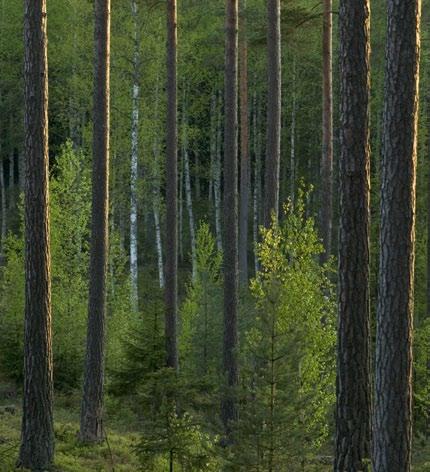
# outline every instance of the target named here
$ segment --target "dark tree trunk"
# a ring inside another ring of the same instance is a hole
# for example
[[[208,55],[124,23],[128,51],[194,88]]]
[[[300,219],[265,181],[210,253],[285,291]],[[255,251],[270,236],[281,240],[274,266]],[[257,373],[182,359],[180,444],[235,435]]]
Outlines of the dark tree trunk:
[[[226,0],[226,18],[225,29],[226,33],[225,56],[225,117],[224,140],[224,234],[224,330],[223,365],[225,376],[225,384],[221,404],[221,417],[224,425],[228,440],[231,440],[232,425],[237,419],[237,412],[236,389],[238,382],[238,371],[237,348],[238,337],[237,330],[238,282],[238,200],[237,196],[238,154],[237,144],[238,112],[237,108],[238,62],[238,0]]]
[[[249,193],[250,189],[249,180],[250,175],[249,156],[249,130],[248,107],[248,71],[246,27],[246,0],[242,0],[241,8],[240,29],[240,88],[240,151],[241,155],[240,176],[240,228],[239,233],[240,237],[239,250],[239,260],[240,282],[241,286],[246,287],[248,283],[248,235],[249,203]]]
[[[369,0],[341,0],[339,12],[341,92],[340,129],[340,188],[341,192],[339,248],[339,305],[338,328],[337,405],[335,472],[366,470],[363,460],[370,458],[371,392],[370,383],[370,355],[369,351],[370,335],[369,292],[369,233],[370,175],[369,114],[370,66],[369,62],[370,44],[370,11]]]
[[[167,5],[167,126],[166,149],[166,222],[167,229],[166,234],[166,288],[165,292],[166,302],[165,332],[166,338],[167,366],[177,370],[178,366],[177,331],[177,188],[178,184],[177,169],[177,77],[176,73],[177,63],[177,25],[176,0],[168,0]]]
[[[277,221],[279,208],[279,189],[280,155],[281,119],[281,42],[280,19],[280,0],[267,0],[268,27],[267,36],[268,83],[267,122],[267,133],[264,190],[265,195],[264,204],[264,223],[266,227],[270,225],[273,212]]]
[[[386,55],[385,101],[384,106],[382,163],[381,170],[381,214],[379,280],[379,292],[377,312],[376,363],[373,468],[374,472],[409,471],[411,466],[411,450],[412,428],[411,421],[412,399],[412,332],[414,268],[416,153],[418,102],[420,0],[410,0],[406,1],[388,0],[388,23]]]
[[[104,372],[106,308],[106,283],[108,252],[109,164],[109,116],[110,23],[110,0],[95,0],[95,58],[94,81],[94,103],[92,197],[92,215],[89,275],[90,277],[88,315],[87,346],[80,425],[80,439],[84,442],[97,442],[104,438],[102,421],[103,410]]]
[[[324,0],[323,29],[323,86],[322,145],[321,172],[320,225],[324,251],[321,256],[321,262],[326,262],[331,255],[332,245],[333,192],[333,117],[332,72],[332,0]]]
[[[18,461],[20,466],[33,470],[43,470],[48,469],[53,460],[54,448],[53,414],[53,385],[51,325],[50,248],[48,183],[49,179],[48,130],[48,85],[46,0],[26,0],[24,4],[25,78],[25,147],[26,169],[25,204],[25,322],[24,345],[24,394],[21,444]]]

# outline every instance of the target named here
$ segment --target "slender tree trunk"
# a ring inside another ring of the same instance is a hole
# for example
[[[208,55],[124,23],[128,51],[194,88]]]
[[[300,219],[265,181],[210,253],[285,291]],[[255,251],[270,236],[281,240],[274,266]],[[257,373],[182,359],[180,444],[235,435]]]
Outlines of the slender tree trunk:
[[[370,459],[371,402],[370,369],[369,258],[370,179],[369,111],[370,71],[369,55],[370,51],[370,0],[341,0],[339,13],[340,37],[341,108],[340,147],[341,154],[340,167],[340,184],[341,198],[339,248],[339,294],[336,441],[335,472],[366,470],[365,461]]]
[[[3,248],[7,232],[7,205],[6,190],[4,174],[5,174],[4,169],[4,161],[2,158],[0,168],[0,176],[1,198],[1,247],[3,251]]]
[[[92,208],[91,238],[90,249],[88,321],[86,359],[85,366],[83,394],[80,424],[80,440],[84,442],[97,442],[103,440],[103,405],[104,383],[106,305],[106,282],[108,254],[109,166],[110,86],[110,0],[95,0],[95,58],[94,81],[94,114],[93,137]]]
[[[253,227],[254,257],[254,264],[255,274],[257,274],[259,267],[259,262],[256,249],[255,249],[258,242],[260,219],[261,185],[261,132],[259,124],[260,108],[260,103],[257,98],[257,92],[254,92],[253,107],[253,137],[254,159],[253,206]]]
[[[388,24],[386,54],[386,66],[381,177],[381,214],[379,280],[379,292],[377,312],[376,361],[373,468],[374,472],[409,471],[411,467],[412,413],[412,342],[415,230],[415,198],[419,60],[421,0],[402,1],[388,0]]]
[[[223,366],[226,384],[222,393],[221,406],[221,416],[225,429],[228,442],[231,442],[232,425],[237,419],[238,414],[237,409],[236,389],[238,384],[238,370],[237,347],[238,342],[237,323],[238,288],[238,229],[237,225],[238,209],[237,193],[238,157],[237,141],[238,113],[237,107],[238,63],[238,0],[226,0],[226,19],[225,28],[226,34],[225,57],[225,117],[224,140],[224,237],[224,336],[223,351]]]
[[[136,312],[138,308],[138,224],[137,220],[138,206],[137,186],[138,172],[139,136],[139,98],[140,94],[139,75],[139,49],[138,32],[139,28],[138,23],[138,8],[136,0],[132,0],[132,12],[134,32],[133,43],[133,62],[132,109],[131,140],[131,161],[130,184],[130,265],[131,287],[131,305]]]
[[[321,263],[326,262],[331,255],[332,243],[333,193],[333,114],[332,73],[332,0],[323,0],[324,11],[323,16],[323,48],[322,52],[323,60],[323,86],[322,145],[321,170],[320,228],[324,247],[324,251],[321,255]]]
[[[214,180],[215,168],[216,157],[217,145],[217,137],[216,116],[217,98],[215,92],[211,98],[210,121],[211,125],[210,132],[210,171],[209,180],[208,199],[211,203],[213,199],[213,190],[214,186],[213,184]]]
[[[199,201],[201,196],[200,174],[200,168],[199,155],[198,153],[194,151],[194,165],[195,173],[194,171],[195,181],[195,195],[196,201]]]
[[[249,131],[248,108],[248,69],[246,27],[246,0],[242,0],[240,24],[241,25],[240,40],[240,136],[241,141],[240,192],[240,226],[239,233],[240,237],[239,248],[239,265],[240,283],[242,287],[248,286],[248,230],[249,208],[249,194],[250,190],[249,179],[250,174],[249,167]]]
[[[166,259],[166,288],[165,293],[166,299],[165,334],[166,340],[167,366],[176,370],[179,368],[177,343],[177,226],[177,99],[177,21],[176,0],[167,0],[167,127],[166,150],[166,223],[167,227],[166,238],[167,242]]]
[[[182,151],[182,158],[184,162],[185,191],[187,208],[189,220],[190,239],[192,263],[192,281],[196,280],[197,272],[197,264],[196,243],[195,228],[193,208],[191,186],[190,169],[188,147],[188,122],[185,99],[184,100],[183,108]]]
[[[154,162],[154,173],[153,196],[153,213],[155,229],[156,243],[157,256],[159,280],[159,284],[160,288],[164,288],[165,284],[162,240],[161,235],[160,212],[161,201],[160,184],[160,157],[158,136],[156,134],[154,138],[153,150]],[[157,122],[159,118],[159,93],[158,78],[157,80],[155,104],[155,118]]]
[[[277,222],[279,207],[279,184],[280,162],[281,120],[281,47],[280,8],[280,0],[267,0],[267,23],[268,27],[267,38],[268,82],[267,124],[266,160],[264,190],[265,194],[264,203],[264,223],[266,227],[270,226],[272,219],[272,212]]]
[[[184,259],[183,240],[183,222],[184,218],[183,216],[184,210],[183,212],[183,207],[184,197],[183,199],[184,191],[184,160],[182,154],[179,158],[179,211],[178,222],[179,230],[178,228],[179,248],[179,257],[182,263]]]
[[[223,250],[222,238],[221,205],[221,163],[222,141],[222,98],[220,93],[219,102],[217,125],[217,148],[215,165],[214,182],[214,191],[215,213],[215,219],[216,241],[218,252]]]
[[[297,107],[296,84],[296,61],[294,58],[293,67],[292,90],[292,105],[291,116],[290,139],[290,198],[293,205],[295,201],[296,171],[296,121]]]
[[[49,201],[48,104],[47,23],[46,0],[24,0],[24,11],[25,68],[24,72],[25,94],[25,136],[26,176],[25,201],[25,320],[24,343],[24,380],[22,430],[18,466],[33,470],[44,470],[49,468],[53,460],[54,450],[53,407],[53,376],[51,320],[50,245],[49,214]]]

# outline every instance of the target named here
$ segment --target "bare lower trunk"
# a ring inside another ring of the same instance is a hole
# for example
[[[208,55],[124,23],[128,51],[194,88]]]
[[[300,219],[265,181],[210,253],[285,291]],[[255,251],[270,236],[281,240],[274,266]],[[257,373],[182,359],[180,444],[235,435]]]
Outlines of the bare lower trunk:
[[[412,346],[414,290],[416,183],[416,163],[418,99],[421,0],[404,1],[388,0],[388,23],[386,50],[386,64],[381,177],[381,214],[380,247],[375,366],[375,399],[373,433],[373,472],[399,471],[407,472],[411,469],[412,425]]]
[[[210,121],[211,125],[210,130],[210,167],[209,180],[208,199],[211,203],[213,200],[213,186],[215,170],[216,154],[217,141],[216,135],[217,131],[216,124],[216,113],[217,101],[216,94],[213,94],[211,98]]]
[[[45,0],[24,0],[25,67],[24,72],[25,94],[25,140],[24,144],[26,160],[25,214],[25,311],[24,334],[24,378],[21,441],[18,463],[20,467],[36,471],[49,469],[53,461],[54,449],[53,404],[53,378],[51,314],[50,238],[49,219],[49,188],[48,117],[48,77],[46,20],[47,16]]]
[[[79,438],[84,442],[97,442],[103,440],[104,436],[103,425],[103,408],[104,386],[106,305],[106,283],[108,252],[109,160],[109,141],[110,53],[110,0],[95,0],[95,54],[94,89],[93,161],[92,213],[89,273],[90,277],[88,311],[87,343],[83,394],[81,412]]]
[[[371,409],[370,364],[370,309],[369,286],[370,170],[369,118],[370,68],[369,58],[370,48],[370,5],[368,0],[341,0],[339,15],[340,37],[341,108],[340,113],[340,205],[338,309],[337,401],[336,412],[336,454],[334,471],[339,472],[368,470],[366,464],[370,458]]]

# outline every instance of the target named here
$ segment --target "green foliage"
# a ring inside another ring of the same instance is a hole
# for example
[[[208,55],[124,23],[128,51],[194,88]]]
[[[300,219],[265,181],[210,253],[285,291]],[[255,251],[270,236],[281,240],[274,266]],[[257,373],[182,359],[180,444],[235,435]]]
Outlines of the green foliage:
[[[221,270],[222,256],[217,250],[214,238],[207,224],[203,223],[197,231],[196,245],[197,271],[195,280],[188,286],[186,298],[182,305],[181,312],[180,354],[183,367],[187,375],[197,378],[207,377],[207,378],[219,376],[221,366],[220,355],[222,340],[222,285]]]
[[[246,334],[243,356],[243,392],[241,418],[237,433],[237,451],[232,461],[234,470],[301,470],[302,465],[317,452],[328,436],[328,414],[334,402],[334,357],[335,335],[334,316],[335,310],[334,291],[328,277],[329,267],[319,267],[318,256],[322,249],[312,220],[305,217],[302,194],[294,210],[287,206],[285,210],[285,219],[278,226],[274,221],[270,228],[262,231],[262,241],[257,248],[261,269],[250,285],[256,302],[256,317],[253,325]]]
[[[82,152],[75,152],[69,142],[62,148],[53,171],[50,186],[52,297],[54,380],[57,389],[68,390],[79,387],[82,373],[86,331],[87,309],[87,278],[89,249],[88,245],[90,213],[90,176],[86,158]],[[24,286],[24,268],[23,237],[9,235],[6,247],[6,263],[1,272],[0,320],[2,328],[0,332],[0,368],[5,375],[19,383],[22,379],[23,351]],[[120,250],[117,237],[113,234],[111,247],[109,286],[111,289],[108,296],[110,334],[108,342],[108,361],[115,362],[118,351],[117,340],[126,325],[126,316],[129,312],[129,295],[124,256]]]

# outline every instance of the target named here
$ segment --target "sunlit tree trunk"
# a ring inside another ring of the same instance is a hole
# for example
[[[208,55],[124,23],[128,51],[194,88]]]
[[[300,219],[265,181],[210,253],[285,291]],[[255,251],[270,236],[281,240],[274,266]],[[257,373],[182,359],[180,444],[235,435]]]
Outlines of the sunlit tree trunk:
[[[388,25],[386,51],[386,65],[381,176],[381,204],[379,282],[377,317],[375,372],[375,391],[373,461],[373,472],[409,471],[411,467],[412,417],[412,335],[414,299],[413,294],[414,281],[416,158],[418,106],[418,90],[421,0],[388,0]]]
[[[323,91],[322,140],[321,175],[320,226],[324,249],[324,251],[321,256],[321,262],[326,262],[331,254],[332,246],[332,229],[333,207],[333,106],[332,77],[332,0],[323,0],[324,11],[323,16],[323,49],[322,53],[323,59]]]
[[[18,466],[35,471],[50,469],[54,454],[53,404],[53,370],[51,324],[51,297],[49,203],[48,100],[47,25],[46,0],[24,0],[24,45],[25,51],[24,68],[25,110],[24,114],[25,138],[24,146],[26,162],[25,213],[25,298],[23,411],[21,437]]]

